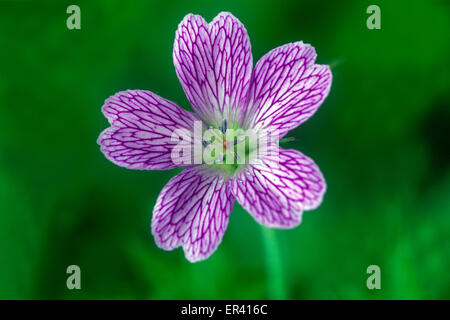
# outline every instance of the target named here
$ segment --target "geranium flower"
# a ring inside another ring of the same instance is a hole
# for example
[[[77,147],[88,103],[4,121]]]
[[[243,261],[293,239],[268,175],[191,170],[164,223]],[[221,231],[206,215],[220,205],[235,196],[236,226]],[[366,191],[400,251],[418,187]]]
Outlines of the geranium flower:
[[[207,128],[216,128],[225,134],[226,129],[245,130],[253,128],[277,133],[280,139],[313,115],[329,93],[332,77],[329,66],[315,64],[316,55],[315,50],[311,45],[298,42],[287,44],[274,49],[263,56],[256,64],[254,70],[249,37],[243,24],[230,13],[221,13],[209,24],[199,15],[188,14],[178,26],[175,37],[173,56],[176,73],[195,114],[182,109],[174,103],[148,91],[140,90],[130,90],[119,92],[105,101],[101,110],[111,125],[99,135],[98,142],[104,155],[115,164],[129,169],[146,170],[163,170],[175,168],[186,168],[172,179],[162,190],[154,207],[151,228],[157,245],[164,250],[172,250],[182,245],[187,259],[192,262],[208,258],[222,241],[235,200],[260,224],[274,228],[292,228],[300,224],[303,211],[317,208],[321,203],[326,187],[325,181],[317,165],[312,160],[296,150],[285,150],[272,143],[256,164],[229,165],[216,160],[213,164],[178,163],[172,160],[174,148],[178,143],[172,138],[175,131],[193,132],[195,123],[199,121]],[[231,141],[216,139],[227,147]],[[203,147],[208,144],[202,141]]]

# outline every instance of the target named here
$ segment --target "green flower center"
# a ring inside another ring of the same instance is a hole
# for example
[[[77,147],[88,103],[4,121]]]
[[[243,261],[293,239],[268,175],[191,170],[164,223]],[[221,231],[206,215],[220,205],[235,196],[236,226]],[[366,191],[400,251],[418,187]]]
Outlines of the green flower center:
[[[225,119],[219,128],[215,128],[211,127],[204,132],[203,137],[203,160],[205,164],[210,166],[215,169],[221,169],[228,175],[234,175],[247,164],[250,163],[251,158],[256,154],[257,146],[257,138],[235,125],[229,129]]]

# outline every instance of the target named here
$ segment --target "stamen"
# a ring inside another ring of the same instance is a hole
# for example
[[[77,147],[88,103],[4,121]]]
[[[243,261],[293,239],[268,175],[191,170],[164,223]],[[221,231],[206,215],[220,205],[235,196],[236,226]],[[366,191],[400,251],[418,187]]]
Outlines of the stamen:
[[[227,119],[224,119],[221,125],[220,130],[221,128],[222,133],[226,133],[227,129]]]
[[[235,159],[237,159],[237,163],[242,163],[241,160],[241,159],[237,153],[235,152],[233,152],[234,154]]]
[[[235,140],[230,144],[232,145],[236,145],[244,141],[245,141],[245,136],[242,134],[238,134],[240,135],[237,135]]]

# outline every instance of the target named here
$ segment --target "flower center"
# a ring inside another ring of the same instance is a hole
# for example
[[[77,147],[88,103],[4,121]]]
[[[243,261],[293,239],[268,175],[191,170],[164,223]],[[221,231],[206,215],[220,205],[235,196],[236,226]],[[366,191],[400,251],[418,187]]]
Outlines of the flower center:
[[[240,128],[228,128],[226,119],[224,120],[219,128],[215,128],[211,127],[203,133],[203,161],[204,163],[213,167],[223,169],[227,174],[232,175],[234,174],[247,164],[249,163],[254,150],[256,150],[258,140]]]

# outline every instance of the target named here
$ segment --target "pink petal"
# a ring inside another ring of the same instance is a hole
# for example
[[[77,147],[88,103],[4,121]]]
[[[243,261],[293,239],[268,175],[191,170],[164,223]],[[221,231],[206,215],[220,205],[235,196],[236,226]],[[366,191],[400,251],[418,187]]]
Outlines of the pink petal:
[[[189,261],[194,262],[206,259],[216,250],[221,241],[227,227],[229,215],[233,207],[234,199],[229,188],[229,184],[218,172],[196,167],[192,167],[185,170],[170,180],[160,193],[153,211],[152,230],[157,246],[165,250],[172,250],[180,246],[184,248],[185,256]]]
[[[246,101],[248,93],[253,61],[251,51],[250,41],[246,30],[242,23],[231,14],[221,12],[209,25],[201,16],[191,14],[187,15],[178,26],[175,38],[173,56],[176,72],[186,95],[196,112],[203,120],[211,125],[220,126],[223,119],[227,119],[230,124],[235,119],[239,122],[243,121],[242,114],[246,111],[239,108],[246,108]]]
[[[232,183],[232,191],[239,203],[260,223],[268,227],[281,228],[292,228],[301,223],[301,215],[304,210],[311,210],[317,208],[321,202],[326,189],[326,183],[317,165],[309,158],[295,150],[286,150],[279,148],[279,156],[271,155],[261,158],[261,163],[246,167],[236,178]]]
[[[312,46],[300,42],[296,42],[279,47],[264,55],[256,64],[252,78],[249,100],[249,116],[252,120],[252,126],[262,127],[270,131],[277,130],[280,138],[288,132],[310,118],[320,106],[328,94],[331,86],[332,76],[330,69],[327,65],[315,65],[316,53]]]
[[[178,129],[185,129],[187,133],[193,131],[193,121],[200,121],[195,115],[179,107],[174,103],[148,91],[140,90],[130,90],[119,92],[106,100],[102,108],[102,112],[112,126],[102,132],[97,141],[107,159],[120,166],[131,169],[146,170],[162,170],[185,166],[173,162],[171,156],[172,149],[176,143],[171,141],[172,133]]]

